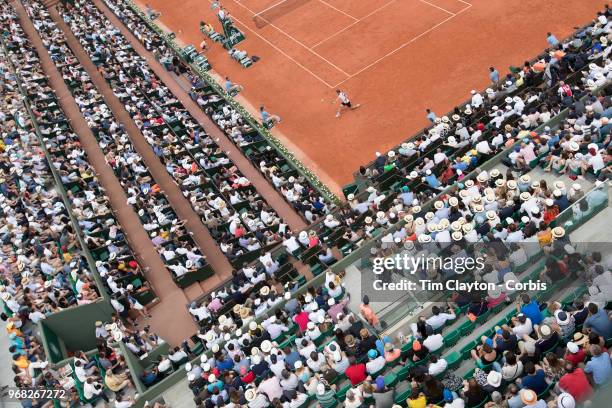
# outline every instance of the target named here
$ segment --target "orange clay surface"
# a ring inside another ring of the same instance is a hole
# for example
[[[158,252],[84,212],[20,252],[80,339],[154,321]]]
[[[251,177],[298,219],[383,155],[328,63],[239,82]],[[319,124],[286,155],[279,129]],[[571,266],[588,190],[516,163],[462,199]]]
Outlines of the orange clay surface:
[[[368,0],[310,0],[281,16],[277,16],[264,28],[256,28],[253,15],[281,2],[277,0],[222,0],[223,4],[247,39],[236,47],[262,59],[247,70],[230,58],[221,45],[207,40],[209,50],[206,54],[216,73],[246,87],[238,99],[257,116],[257,109],[262,103],[269,112],[280,116],[283,121],[272,130],[295,154],[335,191],[352,180],[352,174],[359,166],[372,160],[376,151],[385,152],[427,125],[425,107],[441,116],[468,98],[471,89],[481,90],[489,84],[488,67],[495,65],[503,76],[510,65],[518,65],[535,56],[547,47],[546,32],[551,31],[560,39],[572,34],[574,26],[587,24],[603,7],[607,0]],[[147,0],[149,5],[163,14],[157,22],[174,32],[182,43],[198,46],[205,36],[199,32],[199,21],[207,21],[220,33],[221,26],[208,0]],[[332,105],[336,88],[343,89],[360,108],[335,117],[336,105]]]

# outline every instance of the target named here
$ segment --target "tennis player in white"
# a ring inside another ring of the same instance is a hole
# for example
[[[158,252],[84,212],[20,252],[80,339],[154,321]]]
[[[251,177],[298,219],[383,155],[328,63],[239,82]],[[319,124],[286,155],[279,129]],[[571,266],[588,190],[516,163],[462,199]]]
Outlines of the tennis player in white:
[[[340,101],[340,104],[337,111],[336,116],[336,117],[340,117],[343,106],[352,110],[357,108],[361,105],[360,104],[354,105],[353,106],[347,94],[339,89],[337,89],[336,91],[337,95],[337,99],[333,102]]]

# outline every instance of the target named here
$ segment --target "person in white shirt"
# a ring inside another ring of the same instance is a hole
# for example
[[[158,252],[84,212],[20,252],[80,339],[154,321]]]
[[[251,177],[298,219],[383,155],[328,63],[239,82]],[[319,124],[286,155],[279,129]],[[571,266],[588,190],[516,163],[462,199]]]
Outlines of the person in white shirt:
[[[117,394],[116,399],[114,403],[115,408],[128,408],[133,406],[135,402],[135,400],[131,397],[127,397],[120,395],[122,394]]]
[[[386,362],[383,355],[379,356],[377,351],[373,349],[368,351],[369,360],[366,364],[366,371],[370,375],[379,371],[385,366]]]
[[[431,326],[434,331],[441,327],[445,324],[447,320],[454,320],[456,317],[454,313],[450,307],[447,308],[447,312],[442,312],[438,306],[433,306],[432,311],[433,315],[427,319],[426,318],[426,323]]]
[[[476,110],[480,108],[483,104],[484,103],[482,95],[476,92],[478,91],[472,89],[471,93],[472,97],[471,98],[471,106]]]
[[[519,338],[519,339],[524,337],[524,335],[530,335],[533,330],[533,326],[531,321],[528,317],[521,313],[517,317],[511,318],[514,325],[510,330],[508,327],[502,327],[502,329],[509,330]]]
[[[84,382],[83,387],[83,392],[86,399],[91,399],[95,397],[100,397],[108,403],[109,399],[104,393],[104,388],[102,384],[94,380],[90,377]]]
[[[167,357],[159,356],[158,363],[157,367],[160,374],[164,375],[171,370],[172,366],[172,364],[171,360]]]
[[[285,370],[282,371],[281,376],[280,384],[284,391],[287,391],[294,390],[298,387],[299,381],[299,380],[296,374],[285,369]]]
[[[479,153],[484,154],[489,154],[491,153],[491,149],[487,140],[481,139],[480,138],[478,142],[476,145],[476,149]]]
[[[282,324],[277,323],[277,318],[273,315],[268,319],[262,322],[262,326],[269,334],[271,339],[275,339],[279,337],[282,333],[289,330],[287,326]]]
[[[340,117],[342,108],[345,107],[351,109],[355,109],[359,107],[360,105],[358,104],[353,106],[347,94],[339,89],[336,90],[337,96],[336,101],[340,102],[336,115],[336,117]]]
[[[176,347],[169,353],[168,357],[173,363],[177,363],[183,360],[188,357],[188,356],[185,351],[179,348],[180,347]]]
[[[198,306],[196,302],[192,302],[189,309],[189,313],[196,317],[198,321],[206,320],[207,319],[211,317],[211,315],[205,305]]]
[[[435,351],[439,349],[443,346],[443,336],[440,334],[434,334],[429,336],[422,342],[425,347],[431,352]]]
[[[326,363],[325,359],[322,353],[316,352],[318,351],[315,351],[311,352],[309,357],[306,363],[307,363],[308,367],[314,372],[320,372],[322,368]]]
[[[308,395],[304,393],[298,392],[297,393],[295,390],[288,393],[289,397],[290,400],[284,403],[283,404],[283,408],[297,408],[301,407],[308,398]]]
[[[85,383],[89,377],[90,378],[96,371],[96,367],[85,368],[85,367],[82,361],[77,359],[74,363],[74,371],[77,377],[80,382]]]
[[[436,153],[435,153],[433,157],[435,165],[436,164],[438,164],[448,160],[448,159],[447,155],[443,152],[441,148],[438,148]]]
[[[435,355],[431,355],[430,357],[430,361],[431,361],[428,367],[428,371],[430,375],[435,376],[445,371],[448,365],[447,361],[446,360],[442,358],[438,359]]]

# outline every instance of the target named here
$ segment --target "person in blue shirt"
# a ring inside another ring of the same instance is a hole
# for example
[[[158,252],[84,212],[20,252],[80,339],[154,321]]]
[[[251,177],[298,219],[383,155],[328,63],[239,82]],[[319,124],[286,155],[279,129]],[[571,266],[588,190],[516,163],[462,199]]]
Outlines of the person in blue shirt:
[[[243,86],[238,84],[234,84],[230,79],[230,78],[226,76],[224,85],[227,93],[233,96],[239,92],[241,92],[244,88]]]
[[[493,84],[497,83],[499,80],[499,73],[493,66],[488,69],[490,70],[489,77],[490,79]]]
[[[410,191],[408,186],[403,186],[400,193],[399,197],[403,202],[406,205],[411,205],[414,198],[414,194]]]
[[[591,345],[588,350],[592,356],[591,360],[586,365],[584,371],[592,376],[594,383],[599,386],[608,382],[612,375],[612,365],[608,353],[603,353],[599,345]]]
[[[281,122],[281,118],[279,116],[270,114],[266,111],[264,105],[260,106],[260,111],[262,123],[266,125],[274,125]]]
[[[590,303],[588,306],[588,310],[589,314],[584,323],[583,327],[586,329],[590,329],[594,332],[601,336],[605,339],[612,337],[612,323],[609,318],[605,310],[599,309],[595,303]]]
[[[458,170],[464,171],[467,169],[468,165],[468,164],[463,161],[460,157],[458,157],[455,159],[455,163],[452,165],[453,169]]]
[[[570,206],[570,204],[566,196],[559,190],[555,190],[554,193],[554,205],[555,205],[559,208],[559,212],[562,212]]]
[[[441,184],[434,174],[432,174],[431,170],[426,170],[426,175],[424,179],[425,181],[430,187],[435,188],[439,188]]]
[[[555,36],[555,35],[550,32],[547,33],[547,37],[546,39],[548,43],[551,47],[556,47],[559,43],[558,39]]]
[[[157,376],[156,369],[155,367],[154,369],[150,371],[146,370],[141,374],[141,380],[145,386],[150,386],[154,384],[157,380]]]
[[[538,325],[543,321],[543,316],[540,310],[539,306],[537,302],[531,300],[528,294],[522,294],[520,298],[519,304],[517,306],[518,312],[523,314],[529,318],[534,325]]]
[[[434,123],[437,116],[434,112],[429,109],[426,109],[427,117],[428,120],[432,123]]]
[[[536,394],[540,394],[546,389],[548,385],[546,381],[546,377],[543,368],[536,369],[536,367],[530,360],[524,364],[524,371],[527,375],[521,378],[521,388],[525,389],[529,389],[533,390]]]

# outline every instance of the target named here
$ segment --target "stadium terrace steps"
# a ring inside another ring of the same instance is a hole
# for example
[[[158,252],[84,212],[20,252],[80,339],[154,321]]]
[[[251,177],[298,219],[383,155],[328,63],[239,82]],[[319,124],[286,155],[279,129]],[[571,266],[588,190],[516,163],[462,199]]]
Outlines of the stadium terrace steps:
[[[143,269],[149,268],[145,275],[153,287],[160,301],[151,311],[154,317],[152,323],[153,329],[169,342],[175,344],[179,343],[184,339],[181,333],[195,331],[196,327],[188,313],[183,306],[189,300],[175,284],[157,252],[153,246],[138,217],[131,207],[125,205],[127,199],[123,190],[111,168],[107,164],[95,138],[87,125],[67,87],[56,68],[26,12],[20,2],[15,2],[15,8],[19,17],[22,27],[37,51],[43,68],[49,79],[50,84],[56,92],[59,102],[75,131],[79,135],[81,142],[90,162],[94,168],[101,184],[104,188],[118,220],[130,240],[130,244],[142,265]],[[167,327],[168,318],[174,323],[172,328]],[[183,326],[183,330],[176,329]]]

